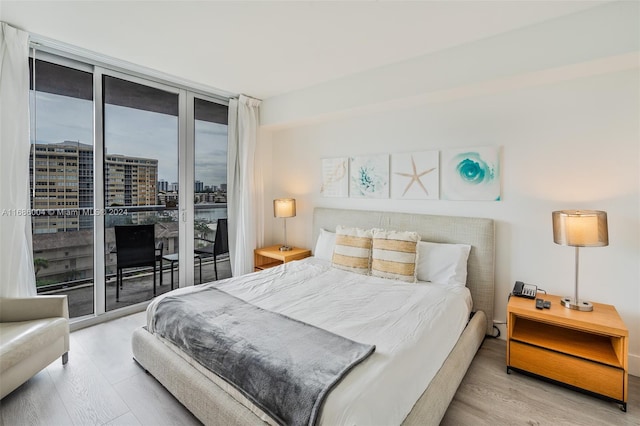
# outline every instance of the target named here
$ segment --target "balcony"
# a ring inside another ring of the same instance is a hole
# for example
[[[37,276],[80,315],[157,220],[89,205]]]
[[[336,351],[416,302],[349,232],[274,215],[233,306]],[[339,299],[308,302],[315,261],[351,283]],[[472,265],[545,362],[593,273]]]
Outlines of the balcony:
[[[93,314],[94,310],[94,276],[101,271],[94,271],[94,240],[93,219],[86,209],[62,209],[48,212],[43,216],[33,217],[34,230],[47,226],[54,220],[86,219],[65,232],[37,233],[33,234],[34,262],[39,294],[68,294],[70,318]],[[127,214],[105,215],[105,260],[105,309],[108,311],[147,301],[153,298],[153,268],[123,269],[123,285],[120,291],[119,301],[116,301],[116,268],[117,256],[115,242],[114,226],[122,224],[154,224],[156,244],[163,243],[162,256],[178,254],[178,239],[177,207],[156,206],[123,207]],[[213,239],[215,235],[215,225],[217,218],[226,217],[226,203],[195,205],[196,225],[194,229],[195,236]],[[159,295],[171,290],[171,261],[164,260],[160,271],[160,261],[156,266],[156,294]],[[202,258],[202,283],[215,281],[213,258]],[[231,276],[229,258],[218,257],[217,267],[219,280]],[[173,280],[175,289],[179,287],[179,264],[174,262]],[[200,260],[195,258],[194,279],[197,285],[200,281]]]
[[[138,270],[128,270],[123,279],[123,288],[120,292],[119,302],[115,302],[116,294],[116,283],[115,274],[108,276],[106,282],[106,310],[108,311],[144,302],[153,298],[153,270],[149,268],[142,268]],[[38,288],[38,294],[66,294],[68,298],[70,319],[92,314],[94,310],[94,288],[92,280],[76,280],[74,281],[64,281],[57,284]],[[163,294],[171,290],[171,272],[169,262],[163,262],[162,279],[162,286],[160,282],[160,272],[158,268],[156,295]],[[210,282],[215,280],[213,259],[202,259],[202,283]],[[226,256],[218,259],[218,280],[231,277],[230,259]],[[199,265],[196,259],[194,271],[195,284],[200,284]],[[177,263],[174,267],[174,289],[178,287],[179,266]]]

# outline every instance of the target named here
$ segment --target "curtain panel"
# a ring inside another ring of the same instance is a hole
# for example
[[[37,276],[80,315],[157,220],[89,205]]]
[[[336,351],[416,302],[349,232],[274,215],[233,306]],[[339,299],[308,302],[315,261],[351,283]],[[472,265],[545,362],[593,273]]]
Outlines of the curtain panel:
[[[29,37],[27,33],[2,22],[0,30],[0,207],[0,297],[16,297],[35,296],[36,290],[33,260],[30,209],[29,186],[29,155],[30,151],[29,128],[29,69],[28,65]]]
[[[253,272],[253,250],[257,247],[263,245],[264,235],[264,194],[262,172],[259,168],[259,162],[255,161],[259,120],[259,108],[261,101],[242,95],[238,99],[232,98],[229,103],[228,148],[228,172],[227,205],[228,215],[230,259],[232,275],[237,276]]]

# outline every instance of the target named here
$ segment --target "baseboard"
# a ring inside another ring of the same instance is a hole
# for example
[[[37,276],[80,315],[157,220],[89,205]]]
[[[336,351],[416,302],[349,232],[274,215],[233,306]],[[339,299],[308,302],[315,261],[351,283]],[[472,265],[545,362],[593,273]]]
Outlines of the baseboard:
[[[638,377],[640,377],[640,355],[629,354],[628,359],[628,370],[629,374]]]
[[[494,321],[494,326],[497,327],[500,333],[499,337],[498,338],[502,340],[506,340],[507,335],[507,331],[506,324]]]
[[[69,324],[70,332],[72,332],[88,327],[136,313],[144,311],[151,300],[143,302],[106,312],[100,315],[96,316],[92,314],[77,318],[70,319]]]

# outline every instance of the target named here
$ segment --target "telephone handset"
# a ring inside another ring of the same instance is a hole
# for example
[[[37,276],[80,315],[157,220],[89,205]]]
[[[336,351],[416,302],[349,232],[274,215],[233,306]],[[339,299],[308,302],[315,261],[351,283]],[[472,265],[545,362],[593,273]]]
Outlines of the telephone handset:
[[[535,299],[537,294],[537,286],[529,284],[526,284],[520,281],[516,281],[512,293],[514,296],[523,297],[531,299]]]

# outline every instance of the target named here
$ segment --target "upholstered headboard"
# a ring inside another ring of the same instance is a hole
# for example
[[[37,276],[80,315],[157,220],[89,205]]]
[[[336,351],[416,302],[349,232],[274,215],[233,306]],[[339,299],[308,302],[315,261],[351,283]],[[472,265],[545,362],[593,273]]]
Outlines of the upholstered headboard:
[[[488,319],[486,334],[493,334],[494,285],[495,281],[495,231],[493,219],[388,212],[316,208],[314,212],[313,241],[317,241],[319,230],[323,229],[335,232],[337,225],[365,228],[371,228],[375,227],[384,229],[414,231],[420,234],[422,241],[427,241],[441,243],[463,243],[472,245],[468,261],[467,286],[470,290],[473,300],[473,311],[483,310]]]

